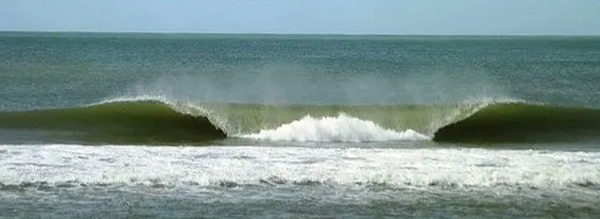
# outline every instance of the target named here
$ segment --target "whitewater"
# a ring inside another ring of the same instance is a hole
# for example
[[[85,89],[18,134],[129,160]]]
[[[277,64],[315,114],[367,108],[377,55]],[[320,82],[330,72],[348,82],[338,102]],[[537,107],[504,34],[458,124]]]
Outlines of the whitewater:
[[[272,130],[262,130],[258,133],[253,134],[239,135],[239,137],[264,140],[279,141],[319,142],[367,142],[382,141],[405,140],[428,140],[429,137],[410,129],[401,132],[397,132],[389,129],[385,129],[370,121],[366,121],[341,113],[336,117],[330,117],[314,118],[308,115],[299,120],[281,126]]]
[[[490,190],[504,196],[524,191],[534,196],[537,190],[561,194],[575,191],[593,197],[600,197],[596,192],[600,183],[600,152],[569,152],[505,150],[492,151],[483,149],[397,148],[360,148],[252,147],[169,147],[105,146],[89,147],[70,145],[1,145],[0,150],[2,181],[0,191],[18,189],[30,190],[43,189],[58,190],[62,188],[101,187],[126,189],[130,186],[173,189],[181,188],[196,189],[219,187],[239,187],[243,189],[257,189],[253,186],[266,187],[314,186],[335,189],[351,187],[368,191],[380,187],[384,189],[423,189],[445,192]]]
[[[513,209],[515,214],[533,216],[549,214],[556,215],[593,215],[598,213],[600,177],[600,153],[596,151],[500,150],[452,148],[379,148],[375,147],[349,148],[339,145],[333,148],[303,147],[232,146],[194,147],[94,146],[60,145],[0,145],[0,211],[4,217],[29,217],[40,214],[57,218],[65,215],[60,211],[42,212],[47,206],[58,205],[68,209],[78,209],[78,216],[135,217],[146,215],[163,215],[165,209],[176,210],[178,217],[217,214],[229,217],[260,217],[270,213],[263,211],[248,213],[244,206],[252,206],[262,209],[270,206],[288,212],[301,208],[319,209],[317,215],[332,215],[341,208],[352,215],[377,214],[378,206],[394,205],[398,215],[411,216],[413,209],[423,205],[435,206],[447,213],[456,214],[490,205]],[[34,206],[36,210],[24,211],[23,206]],[[502,212],[497,210],[486,213],[492,215]]]

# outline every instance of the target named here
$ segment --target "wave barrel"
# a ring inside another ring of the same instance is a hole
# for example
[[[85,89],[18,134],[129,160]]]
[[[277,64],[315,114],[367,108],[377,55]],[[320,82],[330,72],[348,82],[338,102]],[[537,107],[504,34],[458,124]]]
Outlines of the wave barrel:
[[[507,104],[497,104],[489,106],[479,111],[467,118],[445,126],[436,131],[433,141],[444,142],[471,143],[526,143],[549,142],[600,142],[600,110],[594,109],[560,107],[556,106],[533,105],[521,103],[509,103]]]
[[[56,143],[112,144],[200,144],[207,141],[225,138],[225,133],[211,124],[207,118],[202,116],[195,116],[179,113],[165,104],[151,101],[143,102],[115,102],[76,108],[4,112],[0,112],[0,136],[5,140],[10,136],[15,137],[16,133],[22,133],[23,139],[29,136],[37,138],[43,136],[43,140]]]

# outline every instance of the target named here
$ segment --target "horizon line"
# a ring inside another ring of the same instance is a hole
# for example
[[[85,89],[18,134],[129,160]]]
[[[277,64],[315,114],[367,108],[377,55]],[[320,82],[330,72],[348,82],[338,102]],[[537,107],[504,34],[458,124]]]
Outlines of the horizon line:
[[[437,34],[427,33],[304,33],[300,32],[294,33],[266,32],[214,32],[206,31],[208,32],[178,31],[109,31],[99,30],[97,31],[81,30],[74,31],[70,30],[0,30],[0,33],[36,33],[79,34],[148,34],[167,35],[171,34],[190,35],[260,35],[283,36],[360,36],[509,36],[532,37],[542,37],[546,36],[555,37],[581,37],[590,36],[588,37],[600,36],[600,34],[478,34],[456,33]]]

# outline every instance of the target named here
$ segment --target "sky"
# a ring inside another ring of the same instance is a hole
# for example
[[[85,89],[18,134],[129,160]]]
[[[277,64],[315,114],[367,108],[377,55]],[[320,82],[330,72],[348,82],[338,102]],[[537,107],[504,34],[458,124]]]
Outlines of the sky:
[[[383,34],[452,35],[600,35],[600,0],[0,0],[0,30],[7,31],[144,32],[240,33],[315,34]]]

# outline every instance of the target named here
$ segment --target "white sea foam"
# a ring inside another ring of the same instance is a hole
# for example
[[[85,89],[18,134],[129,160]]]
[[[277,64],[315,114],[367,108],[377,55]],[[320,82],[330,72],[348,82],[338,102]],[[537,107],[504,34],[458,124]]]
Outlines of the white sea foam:
[[[105,104],[110,103],[121,102],[125,102],[146,101],[156,101],[168,104],[173,103],[166,96],[160,95],[136,95],[134,96],[123,96],[112,98],[108,98],[95,103],[89,104],[89,106]]]
[[[226,182],[233,185],[295,186],[309,181],[336,187],[347,186],[385,185],[389,187],[405,189],[508,189],[522,189],[533,188],[545,190],[585,191],[597,194],[600,183],[600,152],[577,152],[510,150],[464,149],[382,149],[330,148],[260,147],[172,147],[74,146],[62,145],[34,146],[5,145],[0,147],[0,185],[19,185],[23,183],[42,182],[52,185],[67,183],[93,185],[160,185],[180,187],[196,187],[219,186]]]
[[[400,132],[383,128],[371,121],[363,120],[342,113],[335,117],[326,117],[314,118],[309,115],[288,124],[284,124],[277,128],[268,130],[262,130],[258,133],[242,135],[240,137],[255,139],[278,141],[320,142],[367,142],[382,141],[405,140],[426,140],[430,138],[410,129]]]

